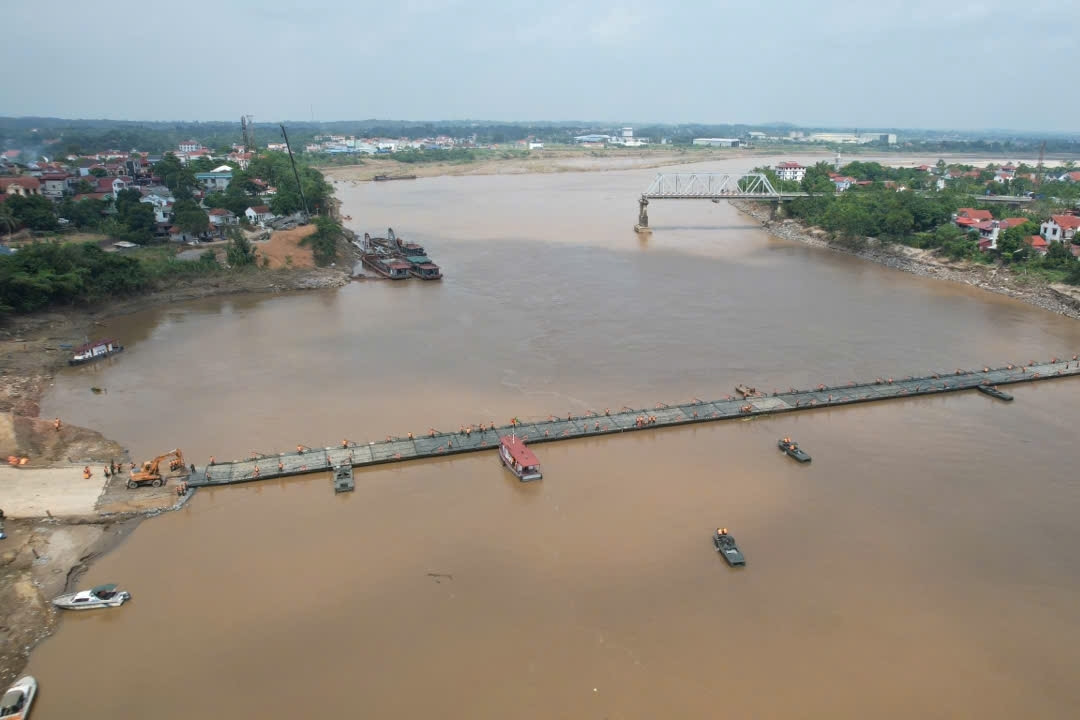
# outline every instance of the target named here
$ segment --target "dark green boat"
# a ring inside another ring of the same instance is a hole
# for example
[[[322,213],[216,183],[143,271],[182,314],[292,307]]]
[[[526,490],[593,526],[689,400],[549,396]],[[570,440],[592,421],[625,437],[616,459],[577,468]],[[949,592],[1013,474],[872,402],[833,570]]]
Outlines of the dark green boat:
[[[987,385],[980,385],[976,386],[979,391],[987,395],[1003,401],[1009,402],[1014,399],[1012,395],[1004,392],[995,387]]]
[[[801,463],[810,462],[812,457],[800,448],[797,443],[789,438],[778,439],[778,447],[789,456]]]
[[[714,545],[716,549],[730,566],[741,566],[745,565],[745,559],[732,536],[728,533],[726,528],[718,528],[715,532],[713,538]]]

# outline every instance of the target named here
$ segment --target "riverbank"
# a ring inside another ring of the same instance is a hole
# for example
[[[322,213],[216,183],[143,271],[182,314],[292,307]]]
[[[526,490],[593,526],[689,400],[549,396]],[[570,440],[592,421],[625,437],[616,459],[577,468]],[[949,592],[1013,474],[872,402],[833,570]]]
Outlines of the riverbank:
[[[352,182],[371,181],[377,175],[414,175],[419,178],[447,176],[498,175],[577,172],[592,172],[654,168],[711,161],[776,155],[776,149],[735,149],[677,148],[673,146],[656,146],[646,148],[614,149],[554,148],[531,152],[526,156],[515,155],[480,159],[472,162],[459,162],[403,163],[387,157],[367,157],[359,165],[326,166],[318,168],[328,179],[338,182]],[[833,157],[827,150],[800,150],[799,155],[819,155],[823,159]]]
[[[125,488],[122,475],[106,483],[101,467],[112,460],[133,461],[126,449],[95,430],[64,423],[58,432],[51,419],[39,419],[40,401],[58,369],[66,366],[71,351],[66,347],[96,336],[107,319],[162,305],[215,296],[272,293],[341,287],[349,282],[349,276],[340,269],[298,268],[274,270],[256,270],[184,277],[165,283],[150,293],[104,302],[89,308],[56,309],[12,318],[0,328],[0,459],[12,455],[30,458],[23,468],[0,467],[0,506],[8,515],[5,530],[9,538],[0,541],[0,683],[9,683],[24,665],[33,646],[52,632],[57,618],[49,600],[72,586],[90,561],[109,550],[143,518],[179,506],[174,487],[142,488],[136,493]],[[89,464],[95,475],[84,481],[80,467]]]
[[[729,202],[741,212],[757,221],[773,236],[786,240],[850,255],[894,269],[920,276],[962,283],[1010,297],[1040,308],[1076,319],[1080,319],[1080,289],[1048,284],[1036,276],[1017,273],[1004,266],[988,265],[963,260],[952,261],[937,255],[934,251],[881,242],[869,237],[865,247],[852,248],[831,242],[826,232],[792,219],[774,220],[771,207],[749,201],[733,200]]]

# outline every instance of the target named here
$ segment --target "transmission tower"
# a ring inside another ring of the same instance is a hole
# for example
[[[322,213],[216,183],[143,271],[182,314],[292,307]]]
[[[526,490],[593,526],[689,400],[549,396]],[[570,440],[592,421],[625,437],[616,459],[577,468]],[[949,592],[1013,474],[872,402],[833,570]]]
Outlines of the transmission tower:
[[[246,151],[255,151],[254,123],[252,115],[241,115],[241,123],[243,142]]]

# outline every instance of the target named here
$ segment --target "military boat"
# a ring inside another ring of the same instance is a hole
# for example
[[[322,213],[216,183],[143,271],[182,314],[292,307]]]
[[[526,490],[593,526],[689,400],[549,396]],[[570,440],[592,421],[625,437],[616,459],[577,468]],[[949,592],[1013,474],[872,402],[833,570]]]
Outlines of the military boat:
[[[788,438],[778,439],[778,447],[789,456],[801,463],[803,463],[811,461],[811,456],[800,448],[797,443]]]
[[[980,385],[976,386],[979,391],[987,395],[1003,401],[1009,402],[1014,399],[1012,395],[1000,390],[995,387],[987,385]]]
[[[718,528],[715,532],[713,538],[713,542],[716,549],[730,566],[741,566],[745,565],[745,559],[732,536],[728,533],[726,528]]]

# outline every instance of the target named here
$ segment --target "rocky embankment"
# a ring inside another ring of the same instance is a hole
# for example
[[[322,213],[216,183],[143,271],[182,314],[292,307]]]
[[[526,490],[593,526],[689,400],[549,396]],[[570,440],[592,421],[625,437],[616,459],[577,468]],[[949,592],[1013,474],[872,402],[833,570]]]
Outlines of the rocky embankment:
[[[1080,292],[1067,286],[1051,286],[1013,272],[1007,268],[964,261],[951,261],[942,258],[932,251],[885,243],[868,237],[865,247],[852,248],[830,242],[827,233],[792,219],[780,220],[773,219],[771,207],[747,201],[731,200],[731,204],[743,213],[758,221],[773,236],[783,239],[850,255],[894,269],[922,276],[962,283],[1019,300],[1043,309],[1080,320]]]

